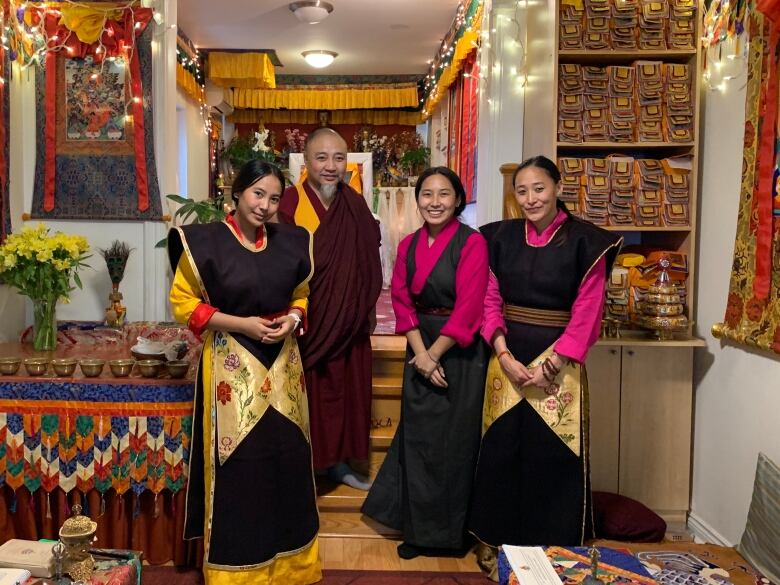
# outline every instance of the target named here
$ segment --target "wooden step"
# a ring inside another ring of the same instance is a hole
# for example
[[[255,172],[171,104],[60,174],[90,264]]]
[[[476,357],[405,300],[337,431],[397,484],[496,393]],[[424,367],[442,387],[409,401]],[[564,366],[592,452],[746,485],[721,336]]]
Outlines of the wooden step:
[[[394,423],[391,427],[372,428],[370,432],[370,448],[372,452],[377,451],[387,451],[395,434],[396,426]]]
[[[374,358],[389,359],[402,359],[405,357],[406,345],[406,337],[398,335],[380,335],[382,336],[371,335],[371,342]]]
[[[401,394],[402,380],[401,376],[384,374],[374,374],[372,380],[372,396],[393,397],[400,399]]]
[[[320,511],[320,522],[319,537],[348,537],[355,538],[400,539],[400,532],[385,526],[358,512],[324,512]]]

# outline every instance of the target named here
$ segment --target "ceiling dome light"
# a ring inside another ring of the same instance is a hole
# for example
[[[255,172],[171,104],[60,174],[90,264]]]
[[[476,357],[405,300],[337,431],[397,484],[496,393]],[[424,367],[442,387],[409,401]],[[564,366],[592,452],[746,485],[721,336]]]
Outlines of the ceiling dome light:
[[[321,22],[332,12],[334,8],[332,4],[321,0],[313,1],[300,1],[289,4],[289,8],[300,21],[305,23],[314,24]]]
[[[316,68],[323,68],[330,65],[338,55],[338,53],[325,50],[312,50],[310,51],[305,51],[301,53],[304,58],[309,65]]]

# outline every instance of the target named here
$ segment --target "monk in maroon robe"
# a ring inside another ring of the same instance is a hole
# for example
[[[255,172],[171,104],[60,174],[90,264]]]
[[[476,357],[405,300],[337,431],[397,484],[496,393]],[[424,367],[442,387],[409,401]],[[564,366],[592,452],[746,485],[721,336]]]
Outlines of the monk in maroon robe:
[[[302,185],[289,187],[283,195],[278,214],[281,222],[304,226],[313,233],[314,273],[310,283],[308,322],[301,346],[308,398],[314,468],[328,471],[330,477],[367,490],[369,485],[346,465],[346,460],[368,460],[372,385],[372,355],[370,337],[374,322],[374,313],[382,282],[379,252],[380,238],[378,226],[363,198],[344,182],[347,160],[347,146],[343,138],[330,128],[319,128],[308,136],[304,153],[307,175]]]

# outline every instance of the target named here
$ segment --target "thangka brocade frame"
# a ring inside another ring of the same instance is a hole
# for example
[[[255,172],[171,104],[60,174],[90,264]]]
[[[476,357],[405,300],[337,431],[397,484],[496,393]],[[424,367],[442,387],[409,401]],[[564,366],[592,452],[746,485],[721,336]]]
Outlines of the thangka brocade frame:
[[[124,128],[112,125],[101,133],[101,141],[68,140],[70,125],[66,108],[66,55],[53,53],[48,54],[45,67],[38,69],[36,77],[36,100],[37,144],[35,180],[31,216],[40,219],[162,220],[162,209],[154,155],[152,99],[151,26],[136,41],[132,56],[126,66],[129,73],[124,82],[125,88],[132,88],[132,95],[141,98],[130,100]],[[70,71],[93,67],[89,59],[70,59]],[[110,131],[113,138],[106,136]]]
[[[727,338],[739,344],[780,354],[780,221],[780,191],[778,187],[778,157],[780,150],[778,139],[778,50],[780,46],[780,4],[775,0],[758,3],[758,9],[767,12],[751,11],[747,21],[750,35],[745,114],[745,125],[741,189],[733,261],[724,323],[712,327],[715,336]]]

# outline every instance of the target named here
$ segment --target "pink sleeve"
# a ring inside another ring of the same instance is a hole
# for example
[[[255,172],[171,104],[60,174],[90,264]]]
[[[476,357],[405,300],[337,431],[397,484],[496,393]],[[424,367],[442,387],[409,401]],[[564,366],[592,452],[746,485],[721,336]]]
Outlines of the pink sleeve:
[[[479,329],[482,318],[484,300],[488,282],[488,258],[487,243],[481,234],[476,233],[469,236],[462,250],[455,277],[455,302],[452,313],[440,331],[440,335],[445,335],[453,339],[462,347],[467,347],[474,342],[474,335]]]
[[[396,333],[403,334],[418,327],[419,323],[416,313],[416,309],[407,284],[407,256],[409,252],[412,235],[403,239],[399,244],[391,282],[391,298],[396,320]]]
[[[579,289],[577,297],[571,309],[571,319],[564,332],[555,345],[556,352],[579,363],[584,363],[589,350],[599,337],[602,314],[605,301],[606,275],[606,260],[602,257],[591,269],[586,275]]]
[[[482,323],[481,326],[481,334],[483,338],[487,343],[492,345],[492,337],[498,329],[506,335],[507,331],[506,325],[503,316],[503,300],[501,296],[498,282],[496,276],[490,270],[487,289],[484,302]]]

